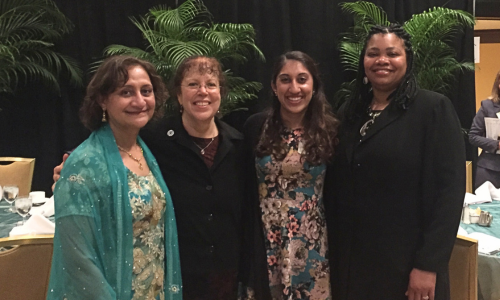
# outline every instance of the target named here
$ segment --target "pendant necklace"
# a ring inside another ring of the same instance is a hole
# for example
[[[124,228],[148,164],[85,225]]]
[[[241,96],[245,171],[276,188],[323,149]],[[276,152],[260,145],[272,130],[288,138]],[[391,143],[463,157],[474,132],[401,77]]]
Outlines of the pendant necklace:
[[[193,141],[194,143],[200,150],[201,155],[204,155],[205,153],[205,149],[207,149],[212,143],[214,141],[215,137],[214,137],[210,139],[212,140],[206,145],[208,146],[203,147],[203,148],[198,145],[195,141]]]
[[[141,162],[140,162],[142,159],[142,157],[140,158],[139,159],[133,156],[132,155],[131,153],[127,151],[122,147],[118,145],[117,144],[118,149],[126,153],[128,156],[139,164],[139,169],[142,170],[143,170],[143,166]],[[141,154],[143,154],[143,148],[138,145],[141,151]]]
[[[372,110],[370,107],[369,107],[367,112],[369,116],[372,119],[370,119],[366,122],[364,124],[361,128],[360,131],[361,136],[365,136],[366,135],[366,131],[374,122],[376,118],[380,115],[382,111],[381,110],[377,111]]]

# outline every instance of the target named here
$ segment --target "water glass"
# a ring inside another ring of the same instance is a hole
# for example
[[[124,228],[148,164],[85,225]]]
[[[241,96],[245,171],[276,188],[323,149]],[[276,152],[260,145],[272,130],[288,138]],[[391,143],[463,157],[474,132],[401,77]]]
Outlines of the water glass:
[[[10,208],[4,211],[14,213],[16,212],[13,207],[12,205],[15,200],[17,197],[19,192],[19,188],[17,186],[13,185],[7,185],[3,187],[3,199],[7,201],[10,205]]]
[[[25,196],[27,197],[20,197],[15,200],[15,207],[18,214],[23,217],[23,225],[25,222],[25,218],[31,209],[32,205],[32,199],[33,198]]]

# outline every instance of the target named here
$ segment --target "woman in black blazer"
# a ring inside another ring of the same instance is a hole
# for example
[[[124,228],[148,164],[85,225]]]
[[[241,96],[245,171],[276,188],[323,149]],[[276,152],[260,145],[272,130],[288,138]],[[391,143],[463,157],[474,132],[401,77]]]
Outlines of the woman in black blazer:
[[[486,181],[491,181],[496,188],[500,188],[500,155],[496,153],[500,148],[500,141],[486,138],[486,133],[485,118],[493,118],[497,119],[500,117],[496,114],[500,112],[500,70],[496,76],[493,86],[491,96],[481,102],[481,106],[474,119],[469,134],[469,140],[472,145],[482,148],[482,152],[478,159],[475,180],[475,189],[481,185]]]
[[[241,165],[243,150],[243,135],[216,117],[222,98],[227,92],[225,78],[219,62],[214,58],[202,56],[194,56],[186,59],[179,65],[173,80],[173,92],[177,98],[180,109],[180,114],[166,118],[141,132],[141,136],[154,154],[171,193],[177,221],[183,290],[183,300],[233,300],[237,298],[238,278],[242,235],[241,210],[244,197],[244,174]]]
[[[339,115],[343,121],[339,135],[340,142],[337,148],[333,166],[329,168],[325,184],[325,203],[329,219],[330,243],[332,270],[332,289],[335,299],[407,299],[411,300],[430,299],[449,299],[448,263],[454,243],[459,222],[465,190],[465,150],[459,122],[451,102],[445,96],[418,88],[412,67],[413,55],[409,36],[399,24],[386,27],[374,26],[370,31],[361,54],[357,93],[341,108]]]

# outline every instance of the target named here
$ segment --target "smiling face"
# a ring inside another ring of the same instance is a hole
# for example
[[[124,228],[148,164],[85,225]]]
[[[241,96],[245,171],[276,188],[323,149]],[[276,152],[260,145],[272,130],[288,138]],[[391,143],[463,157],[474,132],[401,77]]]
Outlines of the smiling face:
[[[192,67],[186,71],[179,90],[178,97],[179,104],[183,107],[183,117],[194,123],[209,121],[213,120],[214,117],[219,109],[221,100],[219,79],[216,73],[207,71],[201,72],[198,67]]]
[[[109,123],[113,130],[117,130],[126,131],[131,130],[136,131],[145,126],[152,117],[155,110],[155,98],[151,81],[147,72],[140,66],[136,65],[128,68],[128,80],[123,86],[119,87],[102,102],[101,107],[107,111],[108,119]]]
[[[275,80],[275,83],[272,83],[272,87],[281,105],[280,112],[284,119],[295,120],[300,119],[299,123],[301,123],[313,95],[314,83],[313,77],[305,66],[300,62],[296,60],[288,60],[284,65],[278,74]]]
[[[404,76],[407,68],[407,59],[403,40],[392,33],[386,34],[376,34],[371,37],[367,44],[364,60],[365,75],[372,85],[373,91],[391,92],[396,89]]]

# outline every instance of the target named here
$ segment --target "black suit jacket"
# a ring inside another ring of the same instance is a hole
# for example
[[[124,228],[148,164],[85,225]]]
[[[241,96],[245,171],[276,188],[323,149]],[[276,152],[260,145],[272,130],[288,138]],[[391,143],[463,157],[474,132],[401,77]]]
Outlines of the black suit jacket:
[[[409,274],[413,268],[437,272],[436,300],[449,299],[448,276],[448,264],[458,228],[465,191],[465,150],[459,122],[451,102],[443,95],[420,89],[414,100],[407,110],[400,109],[394,102],[390,103],[367,131],[365,136],[361,137],[359,130],[368,117],[365,112],[361,112],[351,121],[345,121],[340,130],[340,142],[337,148],[333,166],[328,168],[324,191],[328,217],[332,258],[332,290],[338,299],[407,299],[404,294],[409,283]]]
[[[225,123],[216,119],[216,123],[219,131],[219,146],[211,169],[205,164],[199,150],[182,125],[181,118],[177,116],[163,119],[148,126],[141,132],[141,136],[147,144],[155,157],[171,194],[176,215],[182,276],[185,288],[190,288],[185,293],[196,292],[204,296],[199,299],[228,299],[211,293],[201,281],[210,281],[207,285],[233,286],[227,282],[212,282],[210,280],[237,281],[237,277],[230,275],[238,272],[242,234],[241,209],[244,196],[244,186],[243,169],[241,164],[242,158],[243,135]],[[199,288],[195,287],[199,282]]]

